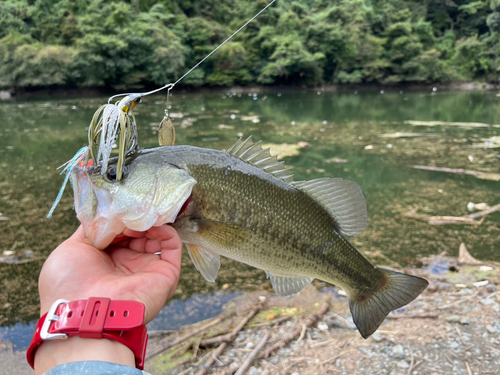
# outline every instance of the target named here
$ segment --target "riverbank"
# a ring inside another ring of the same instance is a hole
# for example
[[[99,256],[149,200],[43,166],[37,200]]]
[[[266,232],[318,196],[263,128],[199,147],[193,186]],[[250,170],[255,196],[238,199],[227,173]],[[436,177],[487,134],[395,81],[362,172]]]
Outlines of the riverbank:
[[[301,91],[321,91],[330,92],[334,91],[343,92],[366,90],[431,90],[435,88],[439,90],[470,91],[475,91],[480,90],[489,91],[500,90],[500,83],[476,82],[458,82],[436,83],[414,83],[358,84],[328,85],[310,86],[305,85],[283,86],[278,85],[270,86],[239,86],[223,87],[217,86],[211,87],[201,86],[180,86],[171,92],[175,93],[201,93],[199,94],[232,92],[239,93],[255,93],[274,91]],[[6,100],[18,97],[21,98],[38,98],[50,96],[58,97],[63,96],[87,97],[92,96],[113,95],[125,92],[126,90],[117,90],[110,88],[39,88],[35,89],[17,88],[0,90],[0,100]],[[138,92],[145,92],[156,89],[158,87],[151,87],[147,88],[131,90]]]
[[[232,374],[240,369],[261,343],[265,342],[248,369],[248,374],[298,374],[303,375],[326,374],[480,374],[497,374],[500,368],[500,291],[500,265],[491,263],[472,266],[459,264],[456,258],[434,257],[423,260],[424,268],[405,271],[425,277],[431,282],[428,289],[417,299],[403,308],[390,314],[378,331],[366,340],[361,337],[352,322],[346,298],[338,288],[325,288],[324,283],[316,283],[292,299],[286,299],[270,294],[248,294],[228,304],[224,313],[214,318],[183,329],[164,338],[152,338],[148,351],[147,369],[154,374]],[[242,328],[237,326],[251,313],[255,313]],[[241,328],[239,332],[230,334],[235,328]],[[197,333],[188,338],[189,331]],[[161,352],[161,348],[169,346],[168,350]]]
[[[426,277],[430,282],[428,289],[412,303],[390,314],[379,330],[366,340],[361,337],[352,322],[347,300],[341,290],[317,281],[292,299],[283,298],[270,293],[247,293],[226,304],[223,312],[214,318],[184,327],[177,331],[152,331],[147,353],[146,370],[154,374],[235,374],[254,353],[256,357],[242,373],[254,375],[261,374],[313,375],[318,374],[414,374],[497,374],[500,369],[500,263],[482,262],[472,265],[461,264],[456,258],[439,256],[422,259],[422,268],[404,270],[408,273]],[[0,374],[33,374],[24,361],[24,352],[14,352],[7,342],[0,345]]]

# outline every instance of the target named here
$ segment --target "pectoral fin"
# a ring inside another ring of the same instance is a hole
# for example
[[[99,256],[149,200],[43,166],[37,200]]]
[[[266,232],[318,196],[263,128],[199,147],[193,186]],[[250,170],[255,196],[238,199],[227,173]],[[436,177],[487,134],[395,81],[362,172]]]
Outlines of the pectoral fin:
[[[312,282],[314,278],[310,277],[304,277],[300,276],[296,277],[290,276],[278,276],[266,270],[267,277],[271,279],[272,285],[278,295],[285,297],[291,297],[299,292]]]
[[[220,267],[220,254],[225,254],[228,249],[241,246],[248,237],[246,230],[236,225],[224,222],[205,220],[194,220],[186,219],[173,224],[176,230],[188,249],[189,254],[196,267],[208,281],[214,282]]]
[[[195,266],[205,278],[208,282],[215,282],[218,272],[220,268],[220,255],[210,252],[198,246],[191,244],[186,244],[189,255]]]

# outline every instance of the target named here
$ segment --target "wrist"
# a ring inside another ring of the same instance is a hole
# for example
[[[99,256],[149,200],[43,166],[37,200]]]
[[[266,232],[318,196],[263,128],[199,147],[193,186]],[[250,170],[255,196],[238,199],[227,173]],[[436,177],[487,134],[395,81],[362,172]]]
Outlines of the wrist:
[[[56,340],[44,341],[37,350],[35,354],[35,375],[42,374],[54,367],[58,365],[71,362],[86,361],[92,360],[97,361],[103,361],[135,367],[135,362],[134,353],[126,346],[116,341],[105,339],[87,339],[76,336],[72,336],[64,340]]]

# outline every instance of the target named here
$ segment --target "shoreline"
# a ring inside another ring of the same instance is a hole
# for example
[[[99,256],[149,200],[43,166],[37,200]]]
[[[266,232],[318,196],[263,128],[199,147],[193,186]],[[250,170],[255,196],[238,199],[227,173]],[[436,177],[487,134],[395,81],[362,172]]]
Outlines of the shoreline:
[[[228,302],[221,313],[207,320],[185,326],[175,331],[150,331],[145,370],[153,374],[215,375],[244,374],[256,375],[277,374],[315,375],[321,373],[349,375],[353,374],[366,375],[378,374],[397,375],[450,374],[497,374],[500,367],[500,263],[473,261],[477,264],[463,264],[465,258],[453,258],[439,255],[422,259],[424,268],[406,268],[406,273],[424,277],[430,281],[429,287],[416,299],[399,310],[391,312],[379,329],[366,340],[360,336],[352,321],[347,299],[339,288],[317,281],[292,298],[285,298],[266,292],[247,293]],[[25,352],[16,350],[7,342],[0,342],[0,360],[3,364],[0,374],[33,374],[25,361]]]
[[[488,262],[472,265],[462,264],[455,258],[436,256],[422,259],[425,268],[404,270],[409,274],[425,277],[431,282],[426,291],[411,303],[392,313],[372,336],[365,340],[359,334],[352,321],[346,298],[337,287],[325,288],[325,283],[316,282],[293,298],[283,298],[270,293],[248,293],[228,303],[224,311],[214,318],[159,336],[153,335],[148,346],[148,355],[145,369],[154,374],[246,374],[255,375],[275,374],[290,375],[341,374],[345,375],[358,374],[371,375],[375,373],[393,375],[497,373],[500,366],[500,267],[500,263]]]
[[[238,86],[224,87],[216,86],[212,87],[200,86],[179,86],[176,91],[183,94],[190,93],[230,92],[243,93],[254,92],[285,91],[314,91],[337,92],[346,92],[354,90],[369,90],[390,89],[399,90],[403,89],[416,90],[423,90],[436,88],[440,90],[461,91],[487,91],[500,90],[500,83],[474,82],[422,83],[407,83],[396,83],[392,84],[386,83],[334,85],[336,84],[312,86],[301,85],[283,86],[278,85],[264,86],[257,85],[253,86]],[[46,96],[82,96],[86,97],[91,96],[112,95],[126,91],[134,91],[125,89],[121,90],[101,87],[103,88],[36,88],[32,89],[22,88],[0,89],[0,101],[15,98],[36,98]],[[138,92],[146,92],[156,88],[152,88],[134,89]]]

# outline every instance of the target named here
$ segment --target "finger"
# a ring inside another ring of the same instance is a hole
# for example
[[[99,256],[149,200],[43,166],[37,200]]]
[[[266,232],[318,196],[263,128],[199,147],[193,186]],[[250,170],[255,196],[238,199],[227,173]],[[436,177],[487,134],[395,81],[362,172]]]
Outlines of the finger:
[[[129,244],[129,248],[138,252],[153,253],[155,253],[161,251],[161,244],[160,240],[154,239],[150,239],[146,237],[142,237],[144,238],[132,239],[131,239]]]
[[[169,225],[165,225],[157,227],[153,227],[147,231],[148,237],[151,238],[157,239],[161,241],[167,241],[171,240],[175,238],[179,238],[177,231],[171,226]]]
[[[125,228],[124,232],[123,230],[123,235],[134,238],[140,238],[145,237],[147,232],[143,231],[138,231],[132,230],[128,228]]]
[[[163,225],[165,226],[154,227],[143,233],[144,237],[132,239],[129,244],[130,249],[140,252],[153,253],[168,249],[178,249],[182,247],[181,241],[175,229],[170,226]]]

